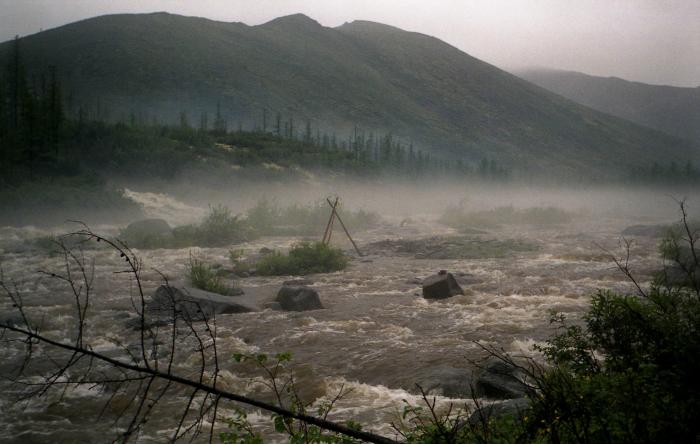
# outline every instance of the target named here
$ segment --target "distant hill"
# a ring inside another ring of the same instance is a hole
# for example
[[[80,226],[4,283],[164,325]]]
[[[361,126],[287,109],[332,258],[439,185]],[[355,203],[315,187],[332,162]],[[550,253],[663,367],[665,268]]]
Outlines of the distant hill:
[[[35,75],[50,64],[57,66],[73,111],[80,107],[105,118],[126,119],[133,114],[175,121],[183,110],[195,126],[203,111],[208,111],[210,123],[218,103],[230,125],[260,123],[266,108],[268,129],[278,111],[284,120],[292,118],[298,131],[309,121],[314,128],[335,131],[346,138],[356,127],[361,131],[387,131],[441,157],[477,163],[486,158],[531,174],[592,177],[613,175],[619,169],[671,159],[685,160],[698,157],[695,145],[574,103],[479,60],[435,38],[376,23],[359,21],[327,29],[304,15],[291,15],[257,26],[158,13],[138,15],[111,15],[85,20],[20,39],[22,60]],[[9,57],[11,43],[0,44],[0,59]]]
[[[653,85],[625,80],[613,77],[598,77],[576,72],[544,69],[532,69],[515,73],[521,77],[551,91],[594,109],[629,120],[636,123],[660,130],[673,135],[700,143],[700,86],[693,88]]]

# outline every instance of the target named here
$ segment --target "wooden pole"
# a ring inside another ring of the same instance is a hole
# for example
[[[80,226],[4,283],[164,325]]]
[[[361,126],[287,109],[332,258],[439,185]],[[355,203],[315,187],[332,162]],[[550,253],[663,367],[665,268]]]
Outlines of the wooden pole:
[[[335,203],[331,205],[332,209],[331,216],[330,214],[329,220],[325,229],[322,241],[323,244],[328,244],[330,241],[330,231],[332,230],[334,217],[335,217],[335,210],[338,203],[339,198],[337,197],[336,196]],[[327,199],[329,203],[331,202]]]
[[[328,232],[327,241],[325,243],[330,244],[334,226],[335,219],[337,218],[337,213],[334,209],[331,214],[331,218],[330,225]]]
[[[340,223],[345,233],[355,249],[359,256],[362,256],[362,254],[358,247],[352,238],[350,234],[339,215],[336,210],[336,207],[331,203],[329,199],[327,199],[327,201],[332,208],[332,212],[338,220]],[[336,199],[336,203],[337,205],[337,201]]]

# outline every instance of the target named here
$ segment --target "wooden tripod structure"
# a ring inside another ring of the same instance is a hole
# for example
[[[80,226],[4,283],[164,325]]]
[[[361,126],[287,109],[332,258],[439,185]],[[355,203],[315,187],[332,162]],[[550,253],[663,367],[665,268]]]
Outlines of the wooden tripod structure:
[[[339,199],[340,198],[336,197],[334,202],[327,198],[326,200],[331,207],[332,211],[326,227],[322,241],[323,245],[329,245],[331,238],[335,219],[337,219],[348,238],[352,244],[355,250],[360,257],[362,254],[355,242],[352,238],[350,234],[337,211],[337,208],[339,203]]]

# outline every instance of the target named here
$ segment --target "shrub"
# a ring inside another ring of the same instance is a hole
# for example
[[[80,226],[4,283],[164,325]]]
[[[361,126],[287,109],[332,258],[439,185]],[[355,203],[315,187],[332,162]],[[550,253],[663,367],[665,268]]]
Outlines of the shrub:
[[[229,250],[229,259],[234,269],[234,271],[238,273],[243,272],[248,272],[251,268],[249,263],[242,260],[242,258],[244,251],[240,249],[235,250]]]
[[[287,255],[275,252],[261,259],[256,265],[257,272],[262,275],[299,275],[317,273],[325,273],[337,271],[344,269],[348,262],[347,258],[341,250],[324,244],[321,242],[303,242],[292,247]]]
[[[193,287],[203,290],[224,295],[234,295],[234,289],[232,286],[228,286],[212,267],[208,264],[191,256],[190,257],[189,268],[188,273],[188,277]]]
[[[208,247],[221,247],[246,241],[254,238],[255,233],[246,222],[239,220],[238,216],[232,215],[231,210],[224,206],[210,206],[208,215],[198,224],[193,224],[175,227],[170,235],[141,236],[129,239],[125,230],[121,231],[120,237],[127,240],[130,247],[149,249],[156,248],[184,248],[193,246]]]
[[[694,418],[700,407],[700,382],[695,374],[700,362],[700,339],[697,334],[700,323],[700,302],[697,295],[684,290],[654,287],[643,297],[600,292],[594,297],[583,326],[568,326],[541,348],[552,367],[537,378],[538,396],[532,398],[531,416],[534,420],[530,432],[532,436],[542,433],[554,434],[557,440],[563,442],[580,441],[581,436],[587,436],[587,442],[693,442],[700,432],[700,428]],[[554,322],[559,323],[564,319],[557,317]]]
[[[238,220],[238,216],[232,215],[231,210],[224,206],[220,205],[216,206],[210,206],[210,211],[201,224],[195,227],[194,234],[200,246],[221,246],[244,241],[250,237],[250,230],[245,224]]]
[[[667,259],[689,279],[656,281],[646,292],[638,286],[638,294],[624,295],[601,291],[593,297],[591,307],[583,320],[583,325],[564,325],[564,316],[554,316],[552,320],[561,331],[540,348],[551,367],[536,376],[537,395],[532,398],[530,415],[533,420],[529,427],[530,437],[545,433],[558,442],[695,442],[700,434],[700,424],[695,420],[700,407],[700,380],[696,376],[700,364],[700,291],[696,284],[696,274],[700,267],[689,227],[682,242],[678,232],[670,232],[662,242],[661,248]],[[621,270],[630,276],[626,265],[620,265]]]

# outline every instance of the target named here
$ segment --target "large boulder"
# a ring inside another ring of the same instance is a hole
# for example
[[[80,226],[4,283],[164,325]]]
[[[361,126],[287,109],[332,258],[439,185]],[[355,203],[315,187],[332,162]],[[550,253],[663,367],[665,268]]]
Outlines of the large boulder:
[[[128,244],[136,247],[147,246],[159,239],[166,238],[172,236],[173,230],[167,222],[162,219],[155,218],[136,221],[130,224],[120,232],[119,238]]]
[[[463,294],[463,291],[452,274],[442,269],[439,273],[428,277],[423,281],[422,286],[423,297],[427,299],[443,299]]]
[[[497,358],[494,358],[486,362],[481,373],[476,381],[475,390],[477,396],[484,396],[489,398],[506,399],[512,399],[525,397],[530,389],[524,382],[525,375],[516,367]]]
[[[428,374],[422,375],[417,375],[417,384],[428,394],[460,399],[471,398],[471,379],[466,369],[447,366],[441,367],[431,367]]]
[[[657,238],[664,237],[669,233],[671,229],[671,225],[643,225],[635,225],[629,226],[624,229],[621,234],[624,236],[635,236]]]
[[[21,327],[23,328],[27,326],[22,315],[18,312],[8,312],[6,313],[0,313],[0,324],[15,327]]]
[[[517,398],[503,401],[484,406],[474,411],[470,416],[468,420],[469,424],[477,424],[483,421],[488,422],[490,419],[505,416],[510,416],[516,419],[522,418],[529,407],[529,400],[526,398]]]
[[[303,311],[320,309],[324,308],[321,302],[317,291],[311,288],[303,287],[283,286],[279,291],[275,300],[284,311]]]
[[[259,311],[256,299],[244,295],[232,296],[226,296],[193,288],[185,287],[180,288],[171,286],[161,285],[146,306],[146,315],[149,323],[159,323],[172,320],[173,309],[178,316],[190,321],[202,321],[205,316],[209,319],[215,315]]]

